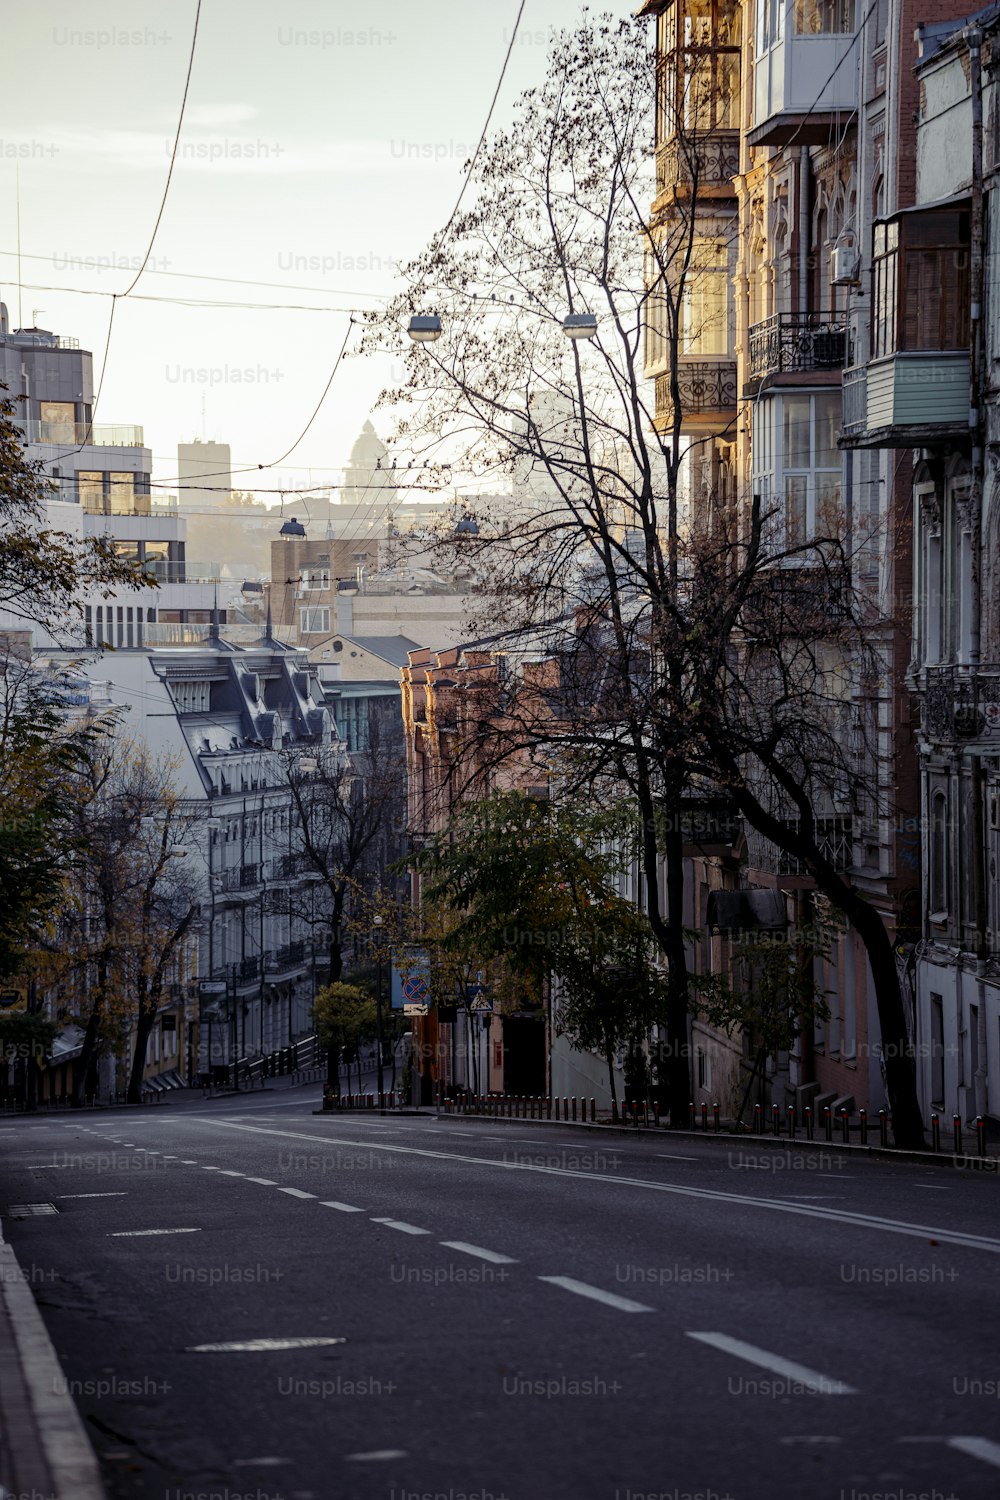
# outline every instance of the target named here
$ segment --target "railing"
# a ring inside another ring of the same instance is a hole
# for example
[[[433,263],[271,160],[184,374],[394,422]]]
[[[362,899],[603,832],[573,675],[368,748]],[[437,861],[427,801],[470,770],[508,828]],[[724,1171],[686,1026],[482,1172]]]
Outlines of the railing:
[[[677,372],[682,429],[686,420],[714,414],[736,413],[736,363],[734,359],[720,358],[715,360],[703,360],[680,363]],[[673,419],[673,405],[669,373],[656,376],[655,389],[655,414],[657,419],[669,422]]]
[[[144,571],[161,582],[172,583],[213,582],[220,580],[221,564],[190,562],[183,560],[151,559],[143,563]]]
[[[853,818],[849,813],[815,818],[816,839],[820,854],[838,870],[848,869],[853,860]],[[748,862],[751,868],[778,875],[795,876],[808,876],[810,872],[805,863],[778,847],[755,830],[747,828]],[[789,819],[784,822],[790,830],[798,829],[798,819]]]
[[[930,739],[938,741],[952,741],[975,738],[991,730],[995,733],[1000,729],[1000,669],[984,671],[948,665],[925,668],[924,687],[920,697],[922,731]]]
[[[721,130],[687,135],[682,138],[677,137],[660,145],[656,153],[656,178],[657,192],[696,186],[701,189],[726,186],[735,191],[732,184],[739,171],[739,132]]]
[[[865,431],[867,424],[867,366],[859,366],[854,368],[844,370],[842,390],[842,429],[845,436],[859,434]]]
[[[750,327],[749,334],[749,379],[758,381],[770,375],[821,370],[842,369],[845,361],[846,341],[846,323],[837,312],[811,312],[807,313],[780,313]]]
[[[144,431],[142,426],[79,423],[66,421],[42,421],[31,419],[22,424],[28,442],[59,444],[65,443],[99,447],[144,447]]]
[[[213,627],[206,623],[170,623],[159,621],[143,624],[143,645],[172,647],[179,646],[203,646],[211,640]],[[233,644],[250,644],[260,641],[264,630],[262,626],[221,624],[217,629],[223,639]]]

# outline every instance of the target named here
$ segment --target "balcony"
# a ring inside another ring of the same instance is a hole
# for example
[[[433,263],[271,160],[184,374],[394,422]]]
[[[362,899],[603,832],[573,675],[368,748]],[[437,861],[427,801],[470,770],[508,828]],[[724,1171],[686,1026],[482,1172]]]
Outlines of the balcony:
[[[855,0],[757,0],[756,48],[753,83],[753,125],[746,137],[751,147],[788,145],[807,146],[827,144],[836,117],[851,113],[857,108],[857,70],[850,54],[857,44]]]
[[[117,425],[78,423],[74,422],[29,420],[21,424],[28,442],[37,443],[84,445],[91,447],[111,447],[144,448],[144,431],[141,425]]]
[[[736,422],[736,361],[730,358],[686,359],[682,356],[679,364],[678,382],[681,416],[681,431],[686,435],[704,436],[713,433],[723,433]],[[655,380],[655,427],[660,433],[673,431],[674,408],[669,374],[659,374]]]
[[[844,372],[844,421],[842,446],[849,448],[901,448],[924,447],[969,435],[970,391],[970,365],[967,351],[898,351],[893,355]]]
[[[264,965],[267,976],[272,981],[286,977],[303,967],[307,960],[307,946],[303,940],[297,940],[273,950],[267,950],[264,956]]]
[[[853,862],[853,819],[848,813],[816,818],[817,843],[821,853],[837,870],[847,870]],[[747,863],[751,869],[780,877],[810,877],[805,865],[795,857],[780,849],[755,830],[747,827]],[[795,829],[798,819],[789,819],[788,828]]]
[[[656,150],[656,195],[667,193],[682,197],[696,188],[700,198],[706,194],[713,197],[732,196],[735,192],[734,179],[739,173],[739,134],[737,130],[720,129],[693,133],[661,143]]]
[[[846,347],[846,323],[837,312],[809,312],[805,313],[780,313],[749,328],[748,377],[744,390],[744,396],[755,396],[763,386],[778,383],[778,377],[793,377],[779,382],[786,384],[814,384],[810,378],[820,372],[840,371],[844,363]],[[827,378],[820,383],[830,383]]]
[[[922,734],[928,740],[941,744],[976,740],[988,735],[992,739],[1000,725],[1000,671],[947,665],[926,667],[924,674],[924,688],[919,694]]]

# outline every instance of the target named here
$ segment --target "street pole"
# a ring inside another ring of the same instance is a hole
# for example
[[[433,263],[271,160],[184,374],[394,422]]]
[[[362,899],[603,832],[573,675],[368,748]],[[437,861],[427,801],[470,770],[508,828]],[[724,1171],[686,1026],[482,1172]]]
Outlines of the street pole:
[[[229,987],[229,981],[231,980],[232,997],[231,1004],[232,1025],[231,1030],[233,1061],[233,1086],[235,1091],[239,1091],[238,1024],[237,1009],[238,1002],[236,982],[236,965],[234,961],[230,974],[227,978],[227,994]]]
[[[377,1054],[377,1084],[380,1106],[384,1095],[382,1006],[382,971],[381,930],[383,926],[383,919],[379,914],[372,919],[376,932],[376,964],[377,968],[376,981],[376,1032]]]

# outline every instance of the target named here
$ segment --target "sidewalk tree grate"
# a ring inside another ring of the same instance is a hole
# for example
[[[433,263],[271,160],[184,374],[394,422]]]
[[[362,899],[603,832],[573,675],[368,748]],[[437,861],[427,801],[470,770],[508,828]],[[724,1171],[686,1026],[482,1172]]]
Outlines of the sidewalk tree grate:
[[[9,1205],[6,1210],[5,1217],[16,1219],[47,1215],[54,1215],[61,1212],[55,1204],[47,1202]]]

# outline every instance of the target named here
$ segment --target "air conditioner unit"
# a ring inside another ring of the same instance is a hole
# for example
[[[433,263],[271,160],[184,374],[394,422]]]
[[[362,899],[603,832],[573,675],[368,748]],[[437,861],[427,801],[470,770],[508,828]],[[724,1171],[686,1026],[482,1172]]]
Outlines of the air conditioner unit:
[[[856,285],[860,279],[860,257],[854,243],[835,246],[831,254],[831,264],[830,279],[831,285]]]

